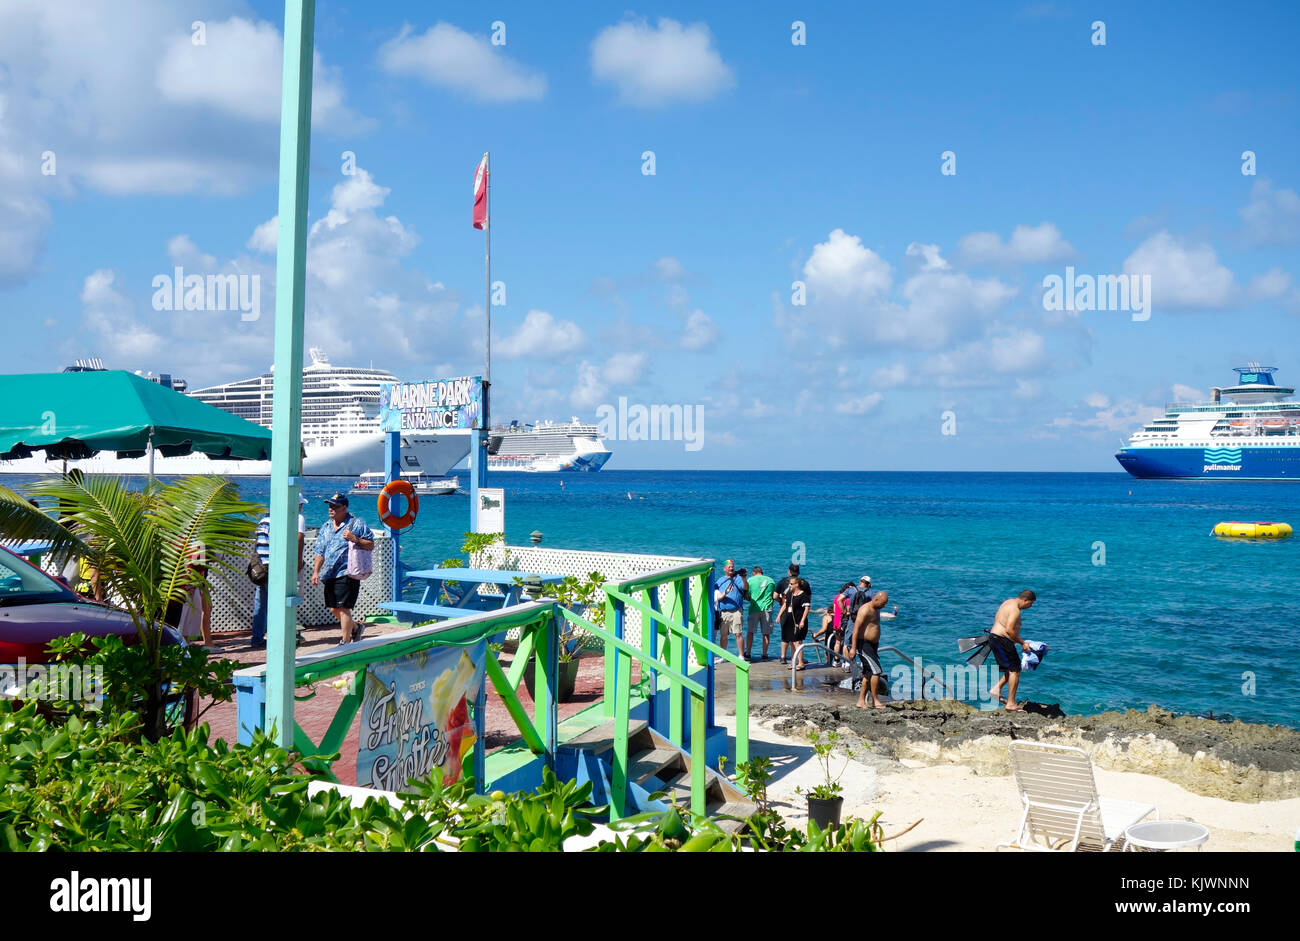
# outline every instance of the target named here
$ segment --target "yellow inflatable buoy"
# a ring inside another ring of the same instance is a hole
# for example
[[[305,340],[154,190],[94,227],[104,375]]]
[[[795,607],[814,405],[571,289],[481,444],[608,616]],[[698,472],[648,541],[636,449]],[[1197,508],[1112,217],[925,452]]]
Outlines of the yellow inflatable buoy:
[[[1229,521],[1216,524],[1213,531],[1213,535],[1243,538],[1287,538],[1291,536],[1293,531],[1290,524],[1279,522],[1245,522]]]

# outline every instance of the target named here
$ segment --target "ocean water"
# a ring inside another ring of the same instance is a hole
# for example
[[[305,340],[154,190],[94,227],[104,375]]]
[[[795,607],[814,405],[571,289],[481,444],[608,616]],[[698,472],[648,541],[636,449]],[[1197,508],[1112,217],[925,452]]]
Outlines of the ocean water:
[[[544,532],[544,546],[736,559],[739,566],[760,565],[777,579],[797,552],[819,607],[844,583],[866,572],[900,609],[896,620],[883,622],[883,641],[933,665],[962,662],[955,640],[988,629],[1000,601],[1030,587],[1040,599],[1024,616],[1023,636],[1052,645],[1042,667],[1022,675],[1023,695],[1079,713],[1157,705],[1174,711],[1300,726],[1300,537],[1279,541],[1222,539],[1209,534],[1220,520],[1282,520],[1300,528],[1300,487],[1297,483],[1140,481],[1123,474],[605,471],[591,475],[493,474],[490,483],[506,490],[506,541],[525,546],[533,529]],[[407,562],[431,565],[457,552],[468,523],[468,498],[458,495],[424,499],[416,525],[402,535]],[[311,479],[307,485],[309,526],[325,522],[324,495],[350,485],[350,480]],[[370,498],[353,497],[353,509],[374,527],[378,519]],[[251,479],[240,484],[249,499],[265,500],[268,482]]]

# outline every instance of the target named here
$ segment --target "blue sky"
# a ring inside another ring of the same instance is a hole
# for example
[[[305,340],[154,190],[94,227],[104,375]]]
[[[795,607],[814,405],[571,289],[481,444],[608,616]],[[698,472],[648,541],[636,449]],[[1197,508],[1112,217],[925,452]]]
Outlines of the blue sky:
[[[1299,381],[1300,97],[1294,59],[1300,12],[1294,4],[1116,3],[909,4],[699,3],[638,7],[321,2],[318,12],[306,337],[338,363],[381,364],[411,379],[482,371],[483,237],[470,226],[472,172],[483,150],[492,151],[493,279],[505,282],[507,304],[493,309],[494,418],[594,418],[601,403],[702,405],[704,447],[687,451],[682,442],[613,442],[615,467],[1116,471],[1114,447],[1165,401],[1204,394],[1249,359],[1281,366],[1280,381]],[[195,387],[261,373],[271,361],[280,49],[283,9],[275,3],[122,0],[112,4],[7,0],[0,9],[0,306],[9,339],[6,371],[58,369],[75,357],[99,355],[111,366],[183,374]],[[154,311],[152,279],[181,263],[187,272],[260,275],[262,318],[244,323],[237,311]],[[1042,280],[1069,267],[1090,275],[1150,275],[1153,295],[1149,321],[1118,311],[1045,311]],[[793,21],[806,24],[806,45],[791,44]],[[351,151],[360,172],[344,176],[342,152]],[[955,175],[941,173],[944,151],[955,154]],[[1243,175],[1243,151],[1254,152],[1255,174]],[[792,304],[793,282],[803,282],[806,304]],[[504,44],[491,44],[495,20],[504,24]]]

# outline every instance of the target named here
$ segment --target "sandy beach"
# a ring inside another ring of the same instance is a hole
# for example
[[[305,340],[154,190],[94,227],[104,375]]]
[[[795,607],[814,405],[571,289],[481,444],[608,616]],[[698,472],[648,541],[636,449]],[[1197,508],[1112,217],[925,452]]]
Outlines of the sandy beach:
[[[885,847],[891,851],[988,851],[1015,833],[1021,811],[1013,776],[982,774],[967,765],[928,765],[916,760],[885,758],[851,745],[858,753],[852,758],[836,757],[831,769],[843,767],[844,815],[868,818],[880,810],[885,835],[894,834],[920,819],[922,823]],[[1197,795],[1172,782],[1151,774],[1095,769],[1098,790],[1105,796],[1156,804],[1162,819],[1192,819],[1209,827],[1211,834],[1204,851],[1292,851],[1295,828],[1300,822],[1300,797],[1251,803]],[[794,791],[820,783],[820,771],[806,739],[793,738],[773,730],[771,720],[751,720],[751,755],[770,757],[776,776],[768,795],[781,814],[791,822],[806,822],[806,801]],[[718,717],[734,736],[735,716]]]

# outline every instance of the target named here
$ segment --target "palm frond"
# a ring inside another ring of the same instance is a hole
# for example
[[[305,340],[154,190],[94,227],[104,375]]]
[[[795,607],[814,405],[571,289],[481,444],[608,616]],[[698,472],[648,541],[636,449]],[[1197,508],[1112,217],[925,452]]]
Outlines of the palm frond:
[[[223,477],[192,476],[160,487],[153,497],[150,516],[157,527],[168,535],[159,545],[162,581],[170,597],[178,589],[182,595],[197,582],[191,566],[200,555],[204,564],[229,577],[236,573],[238,563],[249,551],[263,506],[240,499],[236,486]]]
[[[51,544],[50,555],[61,565],[72,555],[85,556],[90,554],[90,548],[67,527],[41,509],[33,505],[24,497],[8,487],[0,486],[0,539],[16,542],[47,542]]]

